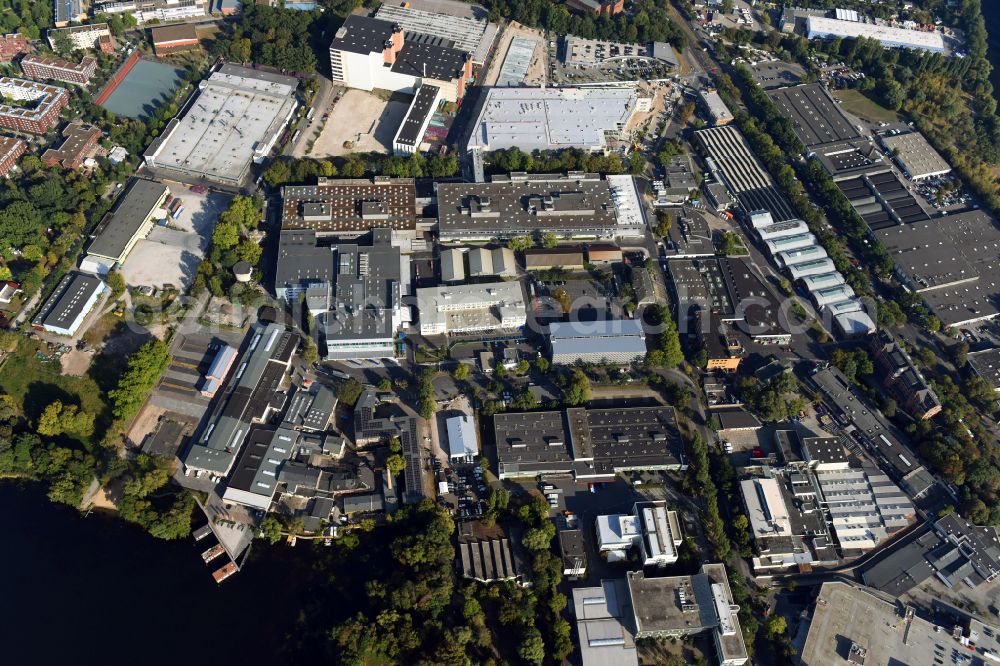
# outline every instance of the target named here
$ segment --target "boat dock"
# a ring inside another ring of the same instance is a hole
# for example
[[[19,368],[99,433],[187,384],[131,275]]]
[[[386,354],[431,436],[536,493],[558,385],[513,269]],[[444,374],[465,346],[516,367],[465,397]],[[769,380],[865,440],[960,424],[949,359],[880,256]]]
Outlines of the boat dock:
[[[229,577],[235,574],[238,570],[237,565],[231,561],[230,562],[213,572],[212,576],[215,579],[216,583],[220,583]]]
[[[225,550],[221,544],[218,544],[213,547],[208,549],[202,553],[202,557],[205,563],[209,563],[214,560],[225,552]]]
[[[207,524],[194,531],[193,534],[195,541],[200,541],[212,533],[212,529],[210,524]]]

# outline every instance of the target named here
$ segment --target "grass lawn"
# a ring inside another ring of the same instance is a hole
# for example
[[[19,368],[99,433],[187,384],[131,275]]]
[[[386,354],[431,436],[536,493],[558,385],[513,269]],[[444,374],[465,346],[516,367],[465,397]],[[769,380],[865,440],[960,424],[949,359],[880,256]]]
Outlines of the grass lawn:
[[[57,399],[70,404],[79,404],[82,410],[100,418],[107,408],[106,396],[97,383],[89,374],[78,377],[61,375],[59,362],[47,363],[37,360],[35,353],[41,348],[44,352],[44,346],[35,341],[23,338],[0,370],[0,391],[13,396],[18,403],[22,405],[25,417],[30,421],[36,420],[46,406]]]
[[[889,122],[898,122],[900,119],[898,114],[881,106],[864,95],[859,91],[851,89],[833,91],[833,96],[840,101],[842,109],[870,123]]]

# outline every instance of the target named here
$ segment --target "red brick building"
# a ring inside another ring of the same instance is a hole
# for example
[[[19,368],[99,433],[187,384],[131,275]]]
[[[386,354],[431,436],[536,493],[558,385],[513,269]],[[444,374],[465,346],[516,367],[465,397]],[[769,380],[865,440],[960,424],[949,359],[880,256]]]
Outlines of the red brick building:
[[[21,59],[21,68],[27,77],[37,80],[54,80],[82,85],[87,85],[96,70],[97,60],[86,56],[78,65],[60,58],[29,55]]]
[[[0,77],[0,96],[12,99],[15,103],[0,103],[0,127],[16,131],[38,134],[45,134],[58,124],[61,110],[68,105],[69,96],[66,90],[59,87],[11,77]]]
[[[78,169],[93,150],[103,134],[98,128],[78,122],[74,122],[67,125],[63,132],[64,141],[58,149],[48,149],[42,156],[42,162],[50,167],[59,165],[67,169]]]
[[[599,14],[616,15],[620,13],[624,10],[625,0],[567,0],[566,5],[569,9],[582,13],[593,12]]]
[[[896,401],[899,407],[916,419],[924,420],[932,418],[943,409],[938,397],[929,384],[889,332],[883,330],[871,337],[869,348],[875,370],[874,376],[888,395]]]
[[[158,56],[197,49],[200,43],[195,26],[190,24],[181,24],[169,26],[151,28],[151,35],[155,52]]]
[[[29,44],[27,39],[23,34],[17,33],[10,33],[12,34],[0,35],[0,62],[10,62],[13,58],[22,53],[27,53],[29,50]]]
[[[27,143],[21,139],[10,137],[0,137],[0,177],[5,177],[16,164],[18,159],[24,154],[27,148]]]

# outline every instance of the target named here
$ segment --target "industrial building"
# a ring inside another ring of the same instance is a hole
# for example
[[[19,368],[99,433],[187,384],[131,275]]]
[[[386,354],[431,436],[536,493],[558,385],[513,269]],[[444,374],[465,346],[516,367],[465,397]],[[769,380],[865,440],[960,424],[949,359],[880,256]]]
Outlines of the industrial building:
[[[942,627],[928,620],[913,607],[895,600],[889,601],[882,595],[856,583],[836,581],[822,583],[808,625],[803,625],[806,634],[799,658],[802,666],[829,666],[833,664],[847,664],[853,666],[894,666],[898,664],[931,665],[936,655],[936,645],[947,645],[949,653],[954,648],[962,653],[970,651],[950,639],[951,626]]]
[[[609,142],[621,141],[626,137],[625,132],[634,114],[640,107],[649,105],[649,99],[640,100],[634,88],[526,88],[494,87],[486,91],[486,98],[475,122],[466,148],[490,151],[517,147],[525,152],[573,148],[602,153],[612,146]]]
[[[51,49],[56,50],[57,44],[56,40],[59,35],[65,35],[73,45],[74,49],[87,50],[100,50],[106,53],[114,52],[114,41],[107,23],[93,23],[62,28],[46,30],[46,38]]]
[[[54,80],[86,86],[96,71],[97,62],[95,58],[85,57],[77,64],[60,58],[47,56],[26,55],[20,62],[21,69],[27,77],[36,80]]]
[[[1000,311],[998,304],[1000,289],[995,280],[1000,262],[1000,228],[989,214],[980,209],[881,229],[873,231],[894,261],[897,273],[904,285],[912,291],[919,293],[945,327],[962,325],[996,316]]]
[[[465,254],[457,248],[441,250],[439,260],[441,275],[441,281],[447,284],[459,282],[463,282],[466,278],[465,267]]]
[[[415,290],[421,335],[460,334],[484,331],[513,330],[525,325],[526,313],[523,291],[519,281],[422,288]]]
[[[97,2],[92,8],[94,15],[103,14],[111,15],[128,13],[132,15],[139,24],[156,20],[162,22],[206,16],[210,5],[210,0],[113,0],[109,2]]]
[[[6,177],[9,172],[16,166],[18,160],[26,151],[27,147],[27,143],[21,139],[10,137],[0,136],[0,177]]]
[[[320,177],[315,185],[284,186],[281,190],[281,229],[313,229],[321,236],[330,235],[359,236],[375,228],[388,228],[394,231],[414,230],[416,222],[415,186],[413,179],[377,177],[370,180],[358,179],[335,179]]]
[[[572,248],[554,248],[550,249],[529,249],[523,252],[525,269],[529,271],[534,270],[548,270],[557,269],[569,271],[582,271],[585,265],[583,251]]]
[[[41,159],[43,163],[50,167],[59,166],[66,169],[77,169],[81,167],[86,159],[95,149],[103,135],[99,128],[79,122],[71,122],[62,130],[63,142],[58,148],[49,148],[42,154]]]
[[[632,612],[628,586],[624,579],[602,580],[599,586],[573,588],[573,613],[575,617],[582,666],[635,666],[639,664],[634,638],[634,630],[630,629]]]
[[[930,144],[921,132],[914,131],[900,134],[889,134],[879,137],[879,141],[887,150],[891,152],[895,161],[910,180],[917,181],[948,174],[952,170],[950,165],[944,159]]]
[[[791,121],[793,129],[796,135],[808,149],[813,151],[822,150],[824,146],[842,145],[846,142],[857,141],[863,138],[857,128],[853,125],[823,85],[819,83],[806,84],[766,91],[768,95],[778,108],[779,112]]]
[[[886,48],[908,48],[939,53],[946,51],[942,34],[937,31],[923,31],[900,28],[858,21],[842,20],[821,16],[807,16],[806,21],[806,33],[809,39],[838,39],[863,37],[878,41]]]
[[[1000,392],[1000,349],[995,348],[976,352],[970,352],[967,356],[967,362],[972,371],[986,382],[997,391]]]
[[[394,153],[398,155],[410,155],[421,152],[423,138],[432,118],[442,99],[441,94],[441,89],[437,86],[429,84],[421,84],[417,89],[407,113],[394,138],[393,143]]]
[[[667,510],[665,501],[635,502],[630,514],[598,515],[595,524],[599,552],[617,551],[619,559],[624,559],[626,550],[636,549],[642,566],[664,566],[675,563],[678,559],[678,549],[683,541],[683,537],[677,512]]]
[[[73,336],[78,332],[86,317],[106,290],[106,286],[100,278],[71,270],[59,283],[49,298],[44,303],[32,322],[35,328],[60,335]]]
[[[934,477],[921,465],[915,453],[890,426],[882,415],[851,383],[840,370],[832,365],[812,373],[809,379],[819,393],[828,407],[832,416],[841,419],[852,427],[853,437],[862,445],[887,469],[891,470],[894,478],[912,498],[918,498],[926,494],[935,483]]]
[[[456,102],[465,96],[466,87],[472,76],[472,54],[468,51],[456,48],[454,41],[422,33],[407,31],[400,23],[354,14],[348,17],[336,32],[329,49],[331,65],[332,79],[348,87],[370,91],[376,89],[413,94],[421,84],[430,84],[440,89],[441,96],[445,101]]]
[[[578,529],[560,529],[557,535],[560,553],[563,563],[563,576],[581,577],[586,575],[588,561],[587,556],[587,550],[582,531]]]
[[[683,470],[688,467],[673,407],[662,406],[603,409],[572,408],[562,411],[496,414],[494,418],[494,430],[499,462],[500,479],[542,476],[549,474],[572,474],[578,481],[605,480],[620,472],[643,470]]]
[[[872,550],[915,521],[915,508],[907,496],[880,470],[872,465],[842,470],[819,470],[815,472],[820,491],[820,503],[830,517],[832,532],[842,552],[846,554],[858,554]]]
[[[732,113],[726,105],[717,91],[713,89],[702,89],[700,92],[701,99],[706,108],[712,125],[716,126],[725,125],[733,121],[734,118]]]
[[[454,463],[475,463],[480,454],[477,431],[474,418],[466,414],[445,419],[448,443],[449,459]]]
[[[460,539],[457,544],[459,565],[464,577],[484,583],[503,581],[515,581],[523,584],[528,582],[526,575],[527,567],[515,553],[509,537],[505,535],[499,538],[483,539]]]
[[[138,240],[146,236],[152,228],[157,211],[163,204],[169,192],[168,188],[161,183],[139,178],[133,178],[117,201],[114,208],[108,212],[95,229],[81,265],[82,270],[104,275],[121,265]]]
[[[354,419],[355,443],[358,448],[387,443],[393,438],[398,438],[402,448],[402,454],[405,460],[403,501],[408,504],[417,502],[428,495],[423,482],[423,467],[425,463],[421,451],[421,442],[418,433],[417,417],[408,415],[391,403],[387,404],[380,400],[373,388],[365,388],[355,406]]]
[[[468,253],[469,277],[514,277],[517,272],[517,268],[513,251],[506,247],[497,247],[492,249],[480,248],[470,249]]]
[[[439,233],[442,242],[504,240],[514,236],[550,232],[564,238],[589,238],[612,239],[618,234],[618,219],[609,181],[599,175],[574,172],[566,175],[532,175],[520,173],[494,177],[487,183],[441,183],[437,184]]]
[[[146,167],[166,172],[175,177],[203,179],[230,186],[241,186],[246,180],[251,164],[264,162],[293,116],[298,104],[295,97],[298,80],[292,77],[226,64],[200,83],[197,96],[178,117],[172,119],[144,154]]]
[[[741,666],[750,661],[737,614],[739,609],[734,603],[724,564],[707,564],[702,565],[700,573],[689,576],[648,577],[641,571],[628,572],[626,577],[633,609],[632,621],[636,631],[635,638],[681,638],[707,632],[711,632],[719,666]]]
[[[556,364],[571,364],[581,361],[589,363],[609,362],[622,364],[640,361],[645,357],[646,351],[645,335],[640,319],[624,320],[617,320],[553,322],[548,325],[548,335],[551,352],[551,361]]]
[[[270,324],[262,329],[251,331],[249,343],[238,363],[237,370],[226,385],[225,392],[213,411],[207,425],[183,456],[184,474],[199,476],[204,473],[211,478],[225,478],[232,468],[253,425],[266,423],[270,416],[284,406],[284,394],[278,393],[291,367],[292,356],[298,345],[298,336],[287,330],[280,324]]]
[[[569,9],[582,13],[593,13],[611,16],[616,15],[624,11],[625,0],[567,0],[566,5]]]
[[[281,230],[275,278],[275,292],[278,298],[290,303],[304,293],[306,306],[326,335],[326,360],[394,358],[395,354],[394,342],[396,331],[410,320],[410,307],[403,304],[403,297],[409,293],[409,259],[393,246],[390,229],[375,229],[368,244],[342,242],[332,245],[320,244],[315,230]]]
[[[922,528],[915,539],[890,547],[879,557],[866,563],[861,570],[862,578],[866,585],[896,597],[902,596],[915,587],[921,585],[933,576],[947,588],[972,588],[991,583],[1000,575],[1000,541],[996,527],[975,525],[954,512]]]
[[[0,103],[0,128],[43,135],[58,124],[61,110],[68,105],[69,95],[65,89],[32,81],[7,77],[0,77],[0,99],[14,99],[14,104]],[[31,102],[31,106],[20,106],[19,102]]]
[[[383,3],[375,13],[375,18],[401,26],[406,33],[416,33],[435,36],[446,42],[452,42],[455,49],[471,53],[472,63],[477,66],[483,66],[492,51],[499,29],[497,25],[487,20],[488,12],[483,6],[452,0],[410,0],[409,2],[397,4]]]

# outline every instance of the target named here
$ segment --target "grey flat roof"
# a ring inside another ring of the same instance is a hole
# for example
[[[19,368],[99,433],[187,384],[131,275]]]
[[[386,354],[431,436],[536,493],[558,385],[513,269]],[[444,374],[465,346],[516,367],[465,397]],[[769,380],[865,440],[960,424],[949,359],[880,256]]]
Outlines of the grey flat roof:
[[[512,176],[511,180],[496,180],[486,183],[438,183],[438,221],[442,235],[467,233],[499,236],[538,231],[588,232],[594,230],[606,231],[616,228],[617,220],[608,182],[595,175],[588,174],[581,178],[555,175],[539,178],[521,178]]]
[[[650,469],[685,465],[683,447],[676,424],[676,416],[672,406],[606,409],[573,408],[564,411],[499,414],[494,417],[494,430],[502,476],[531,476],[548,473],[571,472],[579,477],[612,475],[618,469]]]
[[[409,108],[406,116],[396,138],[398,142],[415,146],[420,139],[421,131],[427,118],[435,112],[434,103],[438,98],[439,87],[428,84],[424,84],[419,87]]]
[[[709,415],[717,416],[720,424],[720,430],[760,429],[762,423],[751,413],[743,408],[735,407],[710,410]]]
[[[496,35],[496,29],[489,30],[490,25],[486,19],[487,13],[481,7],[464,15],[448,12],[447,8],[424,6],[411,2],[409,7],[387,3],[381,5],[375,14],[375,18],[401,25],[406,33],[421,33],[433,35],[453,42],[456,48],[474,53],[474,60],[481,63],[482,59],[489,50]]]
[[[767,91],[767,95],[774,101],[782,115],[792,121],[794,131],[803,144],[811,148],[826,144],[861,138],[860,134],[822,85],[817,83],[803,85]]]
[[[378,227],[406,230],[415,229],[416,209],[416,191],[413,179],[379,177],[372,179],[337,179],[319,178],[316,185],[302,185],[286,186],[281,189],[282,205],[282,229],[313,229],[322,234],[359,233]]]
[[[946,173],[951,171],[951,166],[930,144],[922,133],[915,131],[891,136],[884,136],[879,139],[888,150],[899,153],[895,158],[911,178],[918,179],[924,177]]]
[[[88,254],[119,260],[132,239],[153,212],[157,204],[169,189],[161,183],[134,177],[113,208],[94,231],[94,238],[87,250]]]
[[[302,230],[292,229],[280,231],[275,277],[275,287],[279,290],[285,287],[293,287],[314,283],[331,284],[335,273],[334,248],[318,245],[315,230],[307,229]]]
[[[641,320],[610,320],[587,322],[552,322],[549,326],[549,336],[554,356],[569,354],[593,354],[597,353],[642,355],[646,353],[645,335]]]
[[[77,318],[82,313],[95,292],[102,290],[104,284],[100,278],[75,271],[71,271],[59,283],[33,321],[37,325],[49,326],[67,329]]]
[[[977,352],[972,352],[967,355],[967,360],[969,364],[977,374],[995,389],[1000,390],[1000,348],[996,348]]]

